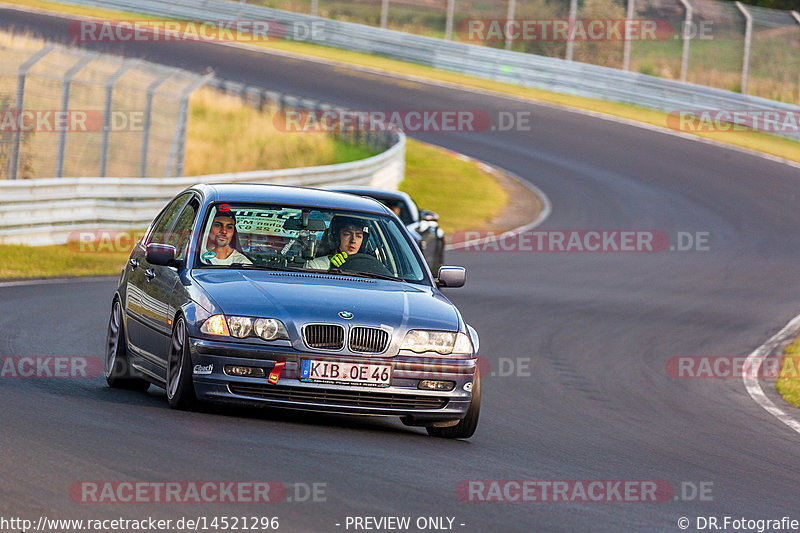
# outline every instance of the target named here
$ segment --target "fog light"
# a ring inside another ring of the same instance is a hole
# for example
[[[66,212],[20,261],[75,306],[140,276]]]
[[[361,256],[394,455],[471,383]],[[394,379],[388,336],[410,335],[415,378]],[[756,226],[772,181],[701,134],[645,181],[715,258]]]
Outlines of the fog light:
[[[418,386],[419,389],[428,390],[449,391],[454,389],[455,382],[449,381],[425,380],[421,380]]]
[[[224,372],[229,375],[241,377],[247,377],[262,378],[266,376],[265,370],[262,368],[230,365],[226,365],[224,368]]]

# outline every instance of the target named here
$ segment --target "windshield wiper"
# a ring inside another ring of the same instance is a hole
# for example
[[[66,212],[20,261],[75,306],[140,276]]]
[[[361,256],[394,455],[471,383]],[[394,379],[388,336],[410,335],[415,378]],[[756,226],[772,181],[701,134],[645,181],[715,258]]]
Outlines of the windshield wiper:
[[[407,281],[402,278],[399,278],[394,276],[375,273],[358,271],[347,270],[343,270],[338,268],[331,268],[326,272],[342,275],[352,275],[358,277],[366,277],[370,278],[394,281]]]
[[[281,265],[265,265],[251,264],[238,262],[227,265],[230,268],[236,268],[249,269],[262,270],[285,271],[291,271],[295,272],[305,270],[301,268],[280,266]]]

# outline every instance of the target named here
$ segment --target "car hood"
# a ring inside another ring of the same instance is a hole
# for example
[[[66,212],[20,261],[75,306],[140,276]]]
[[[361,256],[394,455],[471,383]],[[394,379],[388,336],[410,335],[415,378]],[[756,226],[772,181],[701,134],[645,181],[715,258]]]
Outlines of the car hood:
[[[459,329],[460,317],[454,305],[431,287],[409,283],[316,273],[268,271],[197,269],[191,275],[221,308],[221,312],[229,315],[256,316],[277,318],[283,321],[293,339],[299,338],[299,328],[308,323],[334,323],[376,326],[402,333],[409,329],[434,329],[454,331]],[[353,313],[353,319],[345,320],[338,315],[343,311]]]

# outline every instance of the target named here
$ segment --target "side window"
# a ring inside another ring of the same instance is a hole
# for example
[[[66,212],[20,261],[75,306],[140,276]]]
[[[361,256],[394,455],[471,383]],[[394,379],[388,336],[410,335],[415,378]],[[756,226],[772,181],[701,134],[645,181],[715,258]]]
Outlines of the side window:
[[[166,243],[175,246],[176,250],[176,259],[180,260],[185,258],[191,238],[191,234],[195,219],[198,211],[199,205],[196,199],[192,199],[182,211],[169,235],[167,236]]]
[[[175,221],[179,214],[181,209],[192,193],[187,193],[176,198],[165,210],[161,218],[154,227],[145,244],[156,243],[165,243],[167,231]]]

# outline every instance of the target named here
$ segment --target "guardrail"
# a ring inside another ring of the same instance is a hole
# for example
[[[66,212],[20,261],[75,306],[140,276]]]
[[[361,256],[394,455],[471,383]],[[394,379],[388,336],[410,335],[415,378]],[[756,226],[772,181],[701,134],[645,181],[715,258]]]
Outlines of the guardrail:
[[[800,114],[800,106],[714,88],[659,78],[653,76],[560,59],[449,41],[241,3],[215,0],[65,0],[69,4],[150,14],[157,16],[198,21],[221,20],[239,20],[278,21],[285,29],[306,28],[301,32],[285,31],[286,38],[407,61],[482,78],[567,94],[637,105],[667,112],[682,110],[768,110]],[[783,131],[774,133],[800,141],[800,131]],[[748,126],[747,118],[735,119]]]

